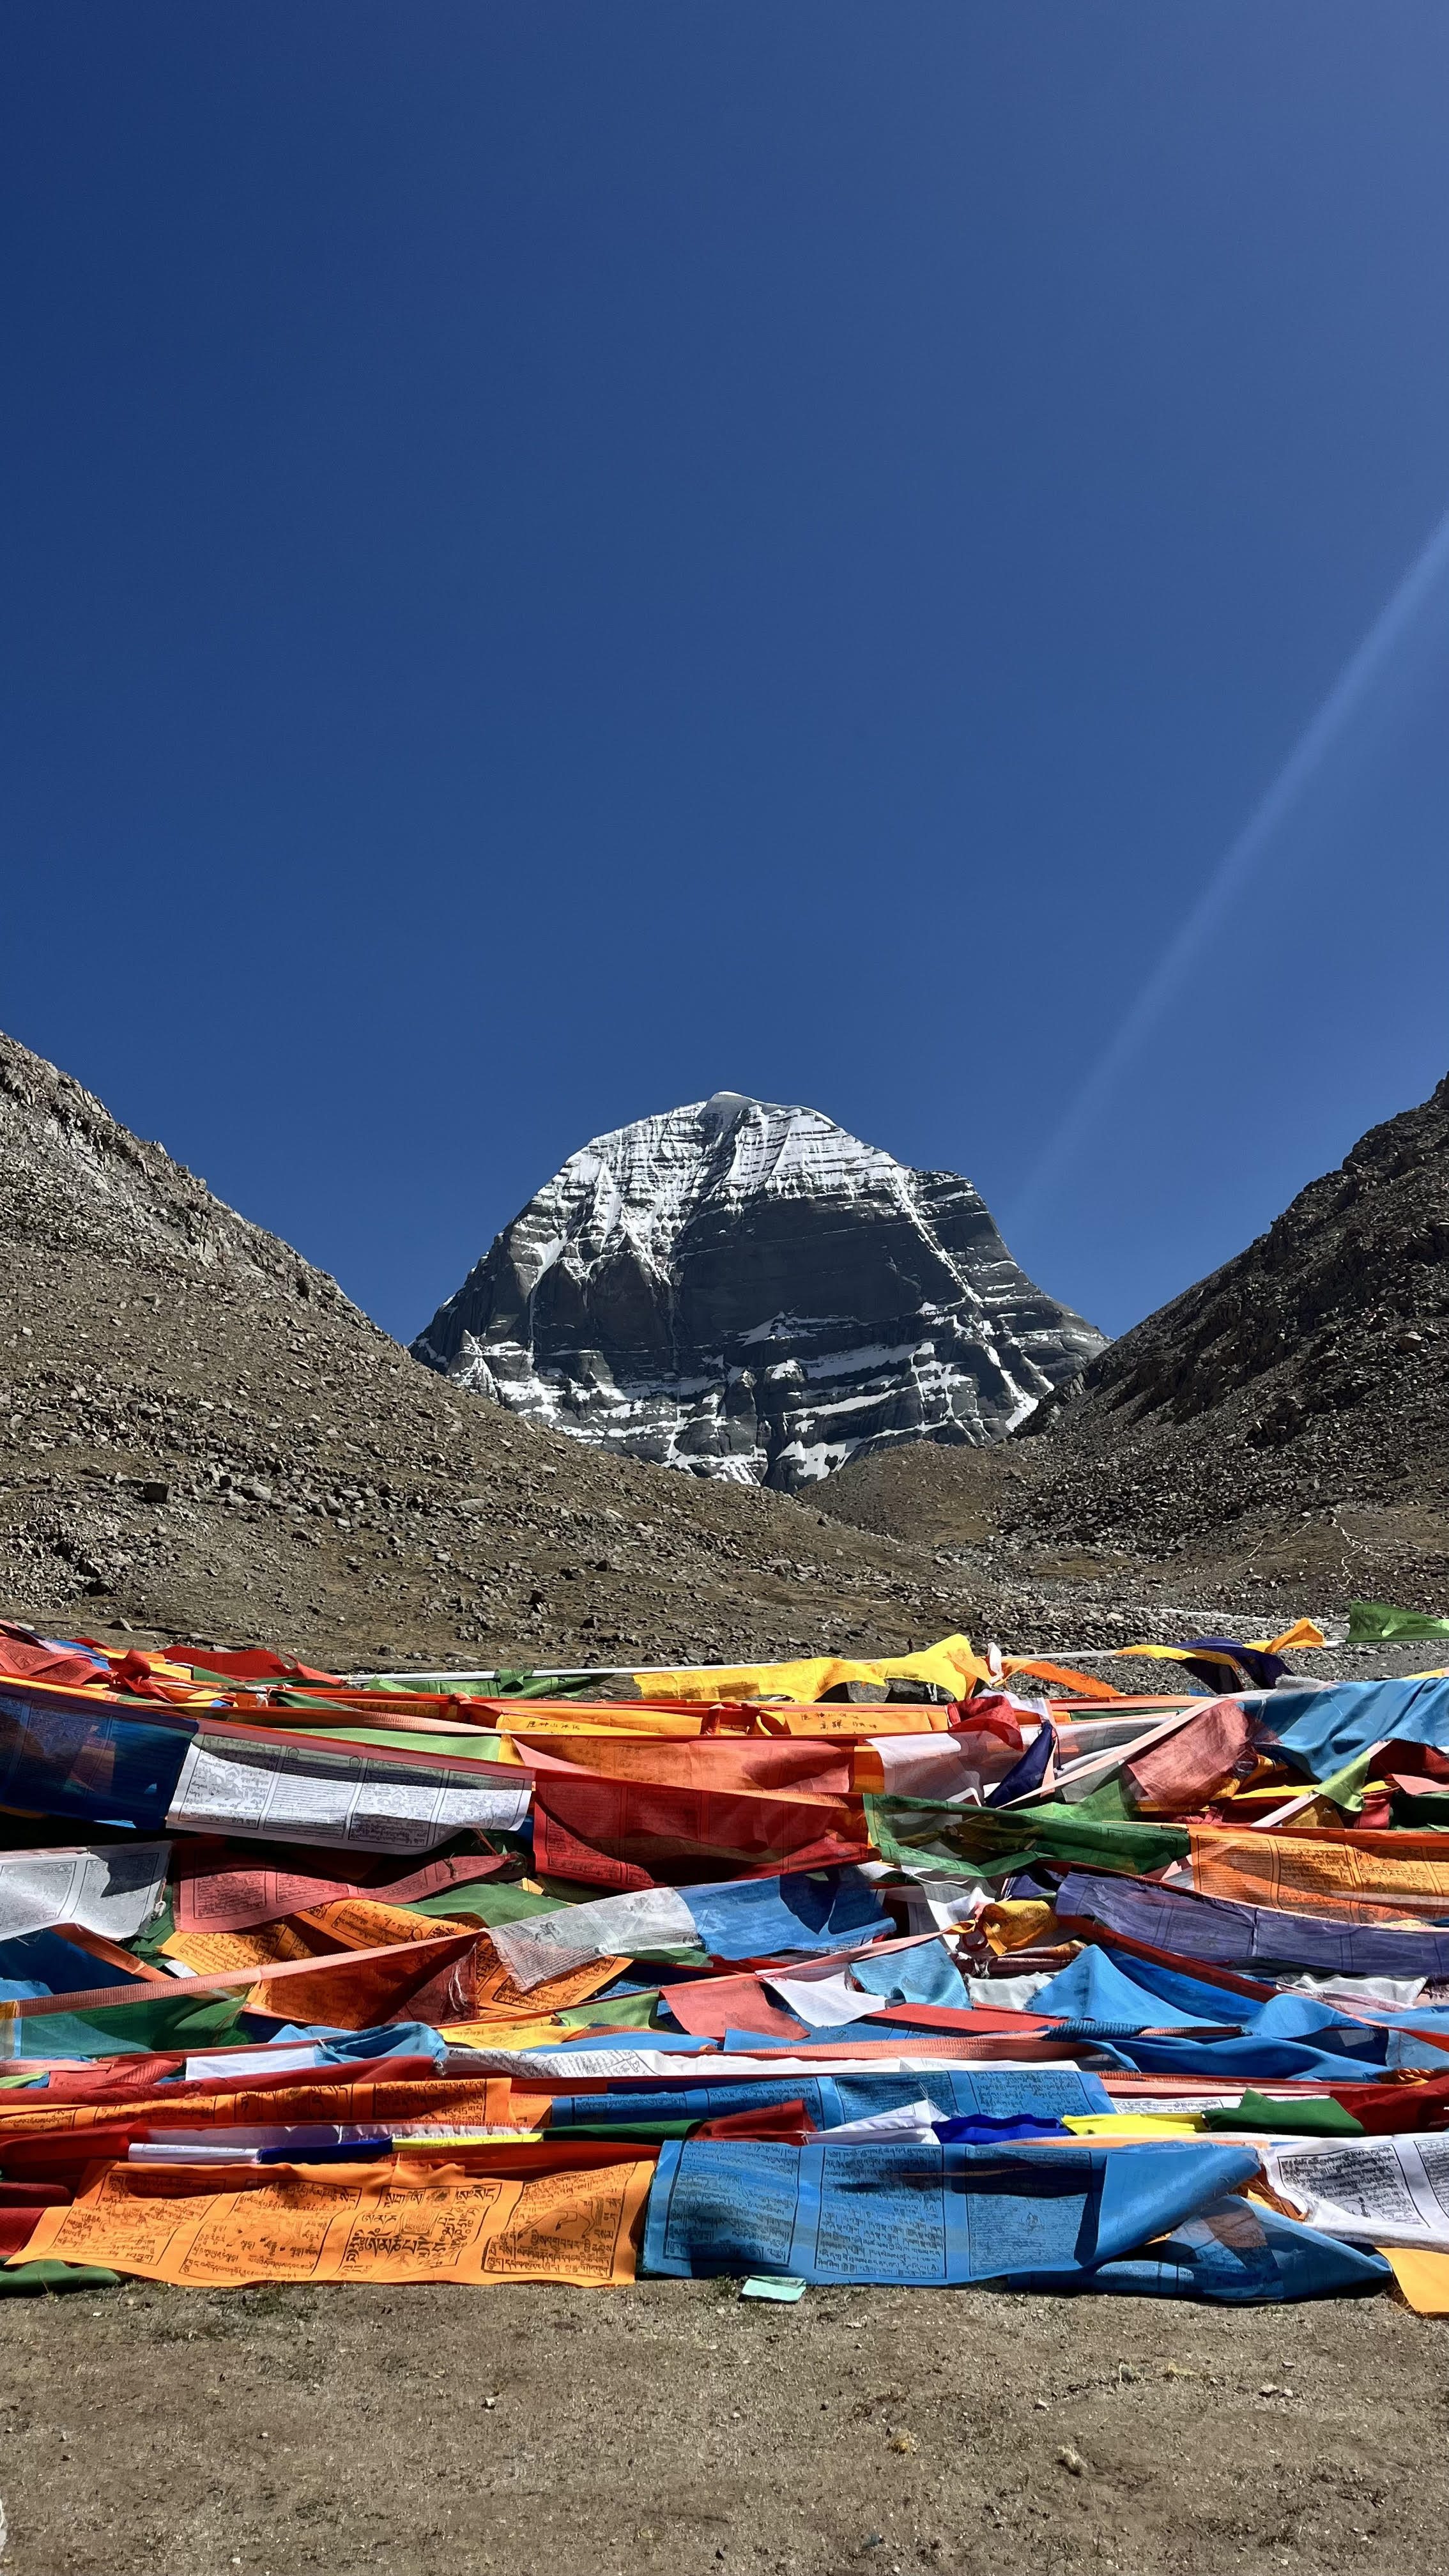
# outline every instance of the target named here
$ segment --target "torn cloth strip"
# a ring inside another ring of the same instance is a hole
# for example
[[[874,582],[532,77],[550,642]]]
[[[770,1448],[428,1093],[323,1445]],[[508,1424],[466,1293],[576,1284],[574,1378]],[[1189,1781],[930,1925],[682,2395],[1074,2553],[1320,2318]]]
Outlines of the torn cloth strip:
[[[1046,2269],[1072,2271],[1113,2259],[1170,2230],[1257,2173],[1252,2150],[1187,2143],[1102,2149],[1035,2147],[788,2145],[687,2141],[663,2145],[649,2207],[642,2269],[662,2274],[781,2273],[822,2283],[954,2284]]]

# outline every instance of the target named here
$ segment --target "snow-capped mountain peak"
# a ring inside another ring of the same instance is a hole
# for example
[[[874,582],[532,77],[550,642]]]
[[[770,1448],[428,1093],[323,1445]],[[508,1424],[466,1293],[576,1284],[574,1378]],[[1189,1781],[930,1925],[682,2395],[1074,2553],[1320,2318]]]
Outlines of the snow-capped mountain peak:
[[[863,1449],[920,1437],[981,1443],[998,1436],[1102,1347],[1102,1335],[1034,1287],[1011,1259],[978,1193],[957,1175],[913,1171],[813,1110],[721,1090],[707,1100],[642,1119],[590,1141],[535,1195],[413,1345],[416,1357],[533,1419],[597,1444],[704,1474],[791,1488],[813,1480]]]

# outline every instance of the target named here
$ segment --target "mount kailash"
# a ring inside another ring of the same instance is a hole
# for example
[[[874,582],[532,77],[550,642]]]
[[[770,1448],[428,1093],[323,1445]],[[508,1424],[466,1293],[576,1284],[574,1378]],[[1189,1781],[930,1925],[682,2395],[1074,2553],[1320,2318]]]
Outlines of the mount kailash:
[[[812,1110],[720,1092],[707,1101],[636,1121],[582,1147],[511,1222],[411,1347],[417,1359],[533,1421],[604,1448],[713,1477],[792,1490],[821,1478],[853,1456],[919,1439],[979,1445],[1000,1438],[1104,1348],[1104,1335],[1032,1283],[1010,1256],[978,1191],[956,1173],[913,1171]]]

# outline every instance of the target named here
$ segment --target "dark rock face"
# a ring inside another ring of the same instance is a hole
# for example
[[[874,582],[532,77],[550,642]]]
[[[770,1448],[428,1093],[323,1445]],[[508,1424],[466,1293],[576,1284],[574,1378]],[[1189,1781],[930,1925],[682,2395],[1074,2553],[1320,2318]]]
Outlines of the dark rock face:
[[[811,1483],[862,1450],[918,1439],[980,1444],[1000,1437],[1104,1347],[1100,1333],[1033,1285],[1010,1257],[978,1192],[956,1174],[913,1172],[813,1111],[727,1094],[633,1124],[586,1145],[514,1220],[413,1345],[415,1356],[459,1384],[485,1392],[529,1419],[602,1447],[714,1477],[790,1490]]]

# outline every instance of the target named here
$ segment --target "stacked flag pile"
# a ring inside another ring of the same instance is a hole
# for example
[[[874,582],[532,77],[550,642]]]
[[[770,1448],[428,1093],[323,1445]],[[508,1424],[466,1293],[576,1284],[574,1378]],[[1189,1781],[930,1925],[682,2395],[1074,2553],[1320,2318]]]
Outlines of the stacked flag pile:
[[[1449,2312],[1449,1677],[1304,1684],[1286,1658],[1323,1637],[1306,1621],[1282,1638],[1134,1648],[1170,1689],[1130,1694],[1054,1661],[976,1654],[960,1636],[911,1657],[619,1674],[337,1677],[261,1651],[117,1651],[0,1626],[0,2289],[64,2288],[128,2274],[191,2286],[323,2280],[622,2283],[641,2273],[738,2277],[750,2295],[793,2299],[810,2283],[960,2284],[1262,2301],[1398,2289],[1423,2311]]]

